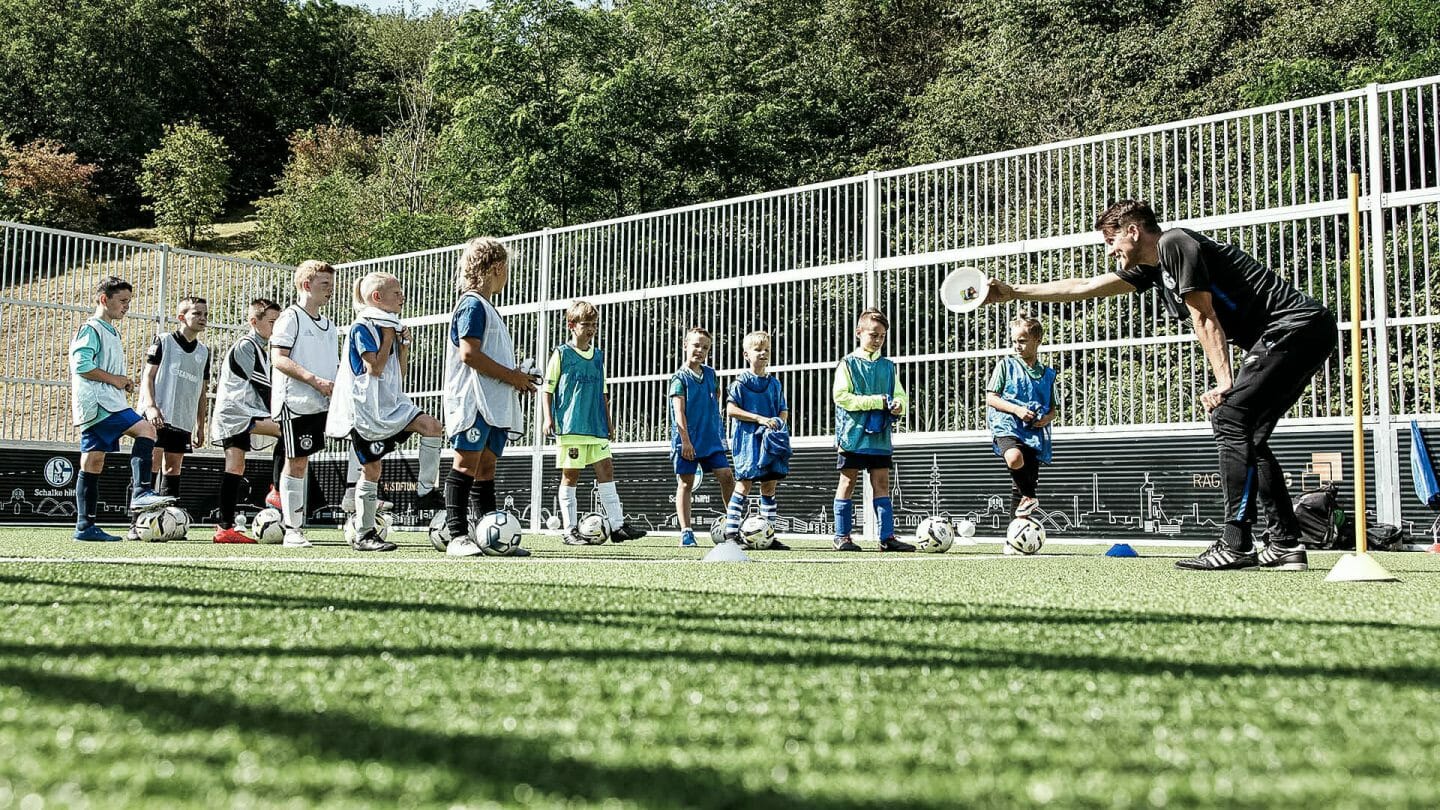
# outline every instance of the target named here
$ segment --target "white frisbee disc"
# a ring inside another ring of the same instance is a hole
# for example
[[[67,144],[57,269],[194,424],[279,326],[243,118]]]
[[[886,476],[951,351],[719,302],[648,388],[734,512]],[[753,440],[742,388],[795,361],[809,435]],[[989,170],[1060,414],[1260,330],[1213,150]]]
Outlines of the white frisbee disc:
[[[988,294],[988,277],[976,267],[961,267],[950,272],[943,281],[940,288],[941,299],[947,309],[953,312],[962,314],[974,311],[983,304]]]

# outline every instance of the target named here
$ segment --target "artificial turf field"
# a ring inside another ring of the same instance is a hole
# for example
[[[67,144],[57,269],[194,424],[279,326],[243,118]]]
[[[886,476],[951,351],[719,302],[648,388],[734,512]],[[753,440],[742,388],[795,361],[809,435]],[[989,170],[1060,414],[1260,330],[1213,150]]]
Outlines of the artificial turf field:
[[[1098,547],[1050,545],[1036,558],[1002,558],[990,544],[939,555],[836,555],[814,541],[789,552],[754,553],[757,565],[707,565],[666,537],[574,550],[552,538],[526,537],[532,560],[450,559],[433,552],[422,534],[394,535],[403,548],[389,555],[356,555],[332,532],[311,533],[327,544],[310,550],[183,543],[79,544],[62,529],[2,529],[0,533],[0,807],[591,805],[661,807],[1251,806],[1318,807],[1440,807],[1440,557],[1421,554],[1376,555],[1403,583],[1346,585],[1322,582],[1337,555],[1312,553],[1311,572],[1183,573],[1171,564],[1194,549],[1141,549],[1144,559],[1104,559]]]

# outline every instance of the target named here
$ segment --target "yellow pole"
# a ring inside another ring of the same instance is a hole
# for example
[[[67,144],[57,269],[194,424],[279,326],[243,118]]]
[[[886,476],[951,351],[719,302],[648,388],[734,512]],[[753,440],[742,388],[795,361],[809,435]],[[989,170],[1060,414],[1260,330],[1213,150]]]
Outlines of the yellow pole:
[[[1366,554],[1366,509],[1364,413],[1364,392],[1362,380],[1363,356],[1362,352],[1361,261],[1360,245],[1359,190],[1360,174],[1351,172],[1349,176],[1350,278],[1351,352],[1352,409],[1354,418],[1353,440],[1354,510],[1357,554]]]

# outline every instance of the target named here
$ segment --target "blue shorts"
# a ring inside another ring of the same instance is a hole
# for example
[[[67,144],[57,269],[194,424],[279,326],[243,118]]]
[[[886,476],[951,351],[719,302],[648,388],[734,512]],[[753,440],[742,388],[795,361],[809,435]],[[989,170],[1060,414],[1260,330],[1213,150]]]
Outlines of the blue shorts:
[[[81,431],[80,452],[116,452],[120,449],[119,441],[129,428],[143,419],[134,410],[128,408],[112,413],[101,421]]]
[[[706,472],[711,472],[717,469],[729,469],[731,465],[725,451],[719,450],[705,456],[698,456],[693,460],[686,460],[680,453],[679,448],[672,448],[671,454],[675,475],[693,475],[697,468],[702,468]]]
[[[502,456],[508,437],[508,429],[495,428],[487,424],[482,416],[477,416],[475,422],[468,430],[449,437],[450,446],[457,451],[472,452],[479,452],[489,449],[497,459]]]

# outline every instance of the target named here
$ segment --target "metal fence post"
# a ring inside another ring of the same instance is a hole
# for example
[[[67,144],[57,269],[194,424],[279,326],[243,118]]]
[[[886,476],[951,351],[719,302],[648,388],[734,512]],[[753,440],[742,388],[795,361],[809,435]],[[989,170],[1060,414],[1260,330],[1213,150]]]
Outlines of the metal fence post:
[[[880,233],[878,182],[875,171],[871,171],[866,174],[865,193],[865,243],[864,308],[878,307],[879,303],[877,264]],[[874,491],[869,474],[862,474],[862,504],[864,520],[863,536],[873,538],[878,536],[878,522],[874,508]]]
[[[167,290],[167,280],[171,247],[167,244],[160,244],[161,258],[158,281],[156,287],[155,334],[159,335],[164,331]]]
[[[1399,452],[1392,423],[1393,417],[1391,395],[1390,350],[1385,254],[1384,199],[1386,170],[1381,145],[1382,135],[1379,86],[1373,83],[1367,87],[1366,99],[1368,128],[1369,212],[1368,224],[1371,266],[1371,296],[1373,337],[1371,346],[1377,397],[1373,432],[1376,516],[1381,523],[1400,524]]]
[[[539,531],[544,528],[542,520],[543,492],[544,444],[545,438],[543,431],[544,415],[544,396],[538,390],[534,398],[532,428],[531,512],[530,531]],[[553,233],[546,227],[541,238],[541,250],[538,273],[538,287],[536,305],[535,360],[542,370],[548,359],[546,317],[553,250]]]

